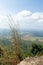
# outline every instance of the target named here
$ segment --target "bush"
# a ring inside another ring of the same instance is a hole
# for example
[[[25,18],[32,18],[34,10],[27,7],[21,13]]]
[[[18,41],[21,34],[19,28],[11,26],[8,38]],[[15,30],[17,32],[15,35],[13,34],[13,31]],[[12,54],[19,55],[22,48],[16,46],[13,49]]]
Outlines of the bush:
[[[31,55],[33,56],[38,55],[42,55],[43,53],[43,49],[42,45],[33,43],[31,46],[30,51]]]

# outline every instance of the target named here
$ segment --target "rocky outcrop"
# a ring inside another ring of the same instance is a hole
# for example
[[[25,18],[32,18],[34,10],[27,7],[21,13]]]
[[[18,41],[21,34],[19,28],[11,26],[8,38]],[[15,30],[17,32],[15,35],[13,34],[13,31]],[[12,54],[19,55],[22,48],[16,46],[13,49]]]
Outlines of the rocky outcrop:
[[[43,56],[39,56],[41,57],[30,57],[26,58],[23,62],[22,60],[19,64],[16,65],[43,65]]]

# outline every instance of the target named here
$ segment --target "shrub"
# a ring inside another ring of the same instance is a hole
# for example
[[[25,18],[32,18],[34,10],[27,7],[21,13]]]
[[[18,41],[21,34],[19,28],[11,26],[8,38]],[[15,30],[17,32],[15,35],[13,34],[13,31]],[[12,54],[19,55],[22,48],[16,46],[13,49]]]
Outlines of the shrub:
[[[31,55],[33,56],[38,55],[42,55],[43,53],[43,49],[42,45],[33,43],[31,46],[30,51]]]

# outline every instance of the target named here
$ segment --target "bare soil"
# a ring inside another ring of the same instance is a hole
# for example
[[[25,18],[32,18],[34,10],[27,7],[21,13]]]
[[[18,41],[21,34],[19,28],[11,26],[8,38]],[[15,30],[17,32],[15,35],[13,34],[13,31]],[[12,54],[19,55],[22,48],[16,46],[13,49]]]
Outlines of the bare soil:
[[[18,64],[16,65],[43,65],[43,56],[38,57],[40,56],[36,57],[28,57],[24,60],[22,61]]]

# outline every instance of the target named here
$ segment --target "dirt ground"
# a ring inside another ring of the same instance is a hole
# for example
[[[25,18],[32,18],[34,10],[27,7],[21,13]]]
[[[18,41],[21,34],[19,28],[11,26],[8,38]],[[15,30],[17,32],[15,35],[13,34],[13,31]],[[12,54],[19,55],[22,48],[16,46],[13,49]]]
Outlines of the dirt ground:
[[[16,65],[43,65],[43,56],[39,56],[41,57],[28,57],[23,61],[22,61],[18,64]]]

